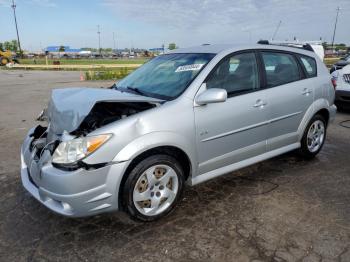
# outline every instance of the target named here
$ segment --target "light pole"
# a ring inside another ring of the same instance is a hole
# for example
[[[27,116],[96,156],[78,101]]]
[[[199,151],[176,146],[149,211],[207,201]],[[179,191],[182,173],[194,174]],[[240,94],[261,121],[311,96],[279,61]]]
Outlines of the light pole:
[[[339,13],[340,9],[338,6],[336,10],[337,10],[337,11],[335,23],[334,28],[332,40],[332,48],[334,52],[334,43],[336,30],[338,18]]]
[[[97,30],[98,38],[99,52],[100,57],[101,55],[101,48],[100,35],[101,31],[100,33],[100,26],[99,25],[97,26],[98,32]]]
[[[113,43],[114,51],[117,52],[116,47],[115,33],[113,31]]]
[[[13,9],[15,23],[17,36],[18,45],[20,53],[20,56],[22,56],[22,50],[21,48],[19,35],[17,23],[16,14],[15,8],[16,10],[16,5],[14,1],[15,0],[12,0],[12,6],[11,6]]]
[[[273,41],[281,25],[282,21],[280,20],[277,26],[271,39]]]

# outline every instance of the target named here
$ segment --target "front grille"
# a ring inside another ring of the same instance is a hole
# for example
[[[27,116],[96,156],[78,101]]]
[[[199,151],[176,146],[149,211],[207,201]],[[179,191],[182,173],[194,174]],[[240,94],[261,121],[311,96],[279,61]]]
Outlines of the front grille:
[[[343,77],[345,82],[349,83],[350,85],[350,74],[344,74]]]

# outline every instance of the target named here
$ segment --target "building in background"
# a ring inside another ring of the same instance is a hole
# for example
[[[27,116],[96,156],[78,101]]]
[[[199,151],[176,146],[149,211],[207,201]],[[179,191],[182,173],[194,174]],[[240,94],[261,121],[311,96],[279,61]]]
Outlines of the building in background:
[[[79,56],[79,53],[83,50],[79,48],[70,48],[70,46],[66,46],[62,45],[60,46],[49,46],[44,49],[45,53],[52,56],[60,56],[58,57],[66,56],[70,57]]]
[[[155,55],[159,55],[169,52],[169,49],[168,49],[164,47],[159,47],[161,48],[150,48],[149,51],[153,53]]]

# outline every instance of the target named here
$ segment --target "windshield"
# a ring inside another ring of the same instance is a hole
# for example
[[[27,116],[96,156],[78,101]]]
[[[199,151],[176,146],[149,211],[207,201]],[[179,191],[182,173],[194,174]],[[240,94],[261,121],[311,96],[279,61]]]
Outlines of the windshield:
[[[145,96],[149,96],[167,100],[170,100],[175,98],[182,94],[193,80],[206,65],[216,54],[194,54],[196,53],[182,54],[178,53],[176,54],[168,54],[159,56],[151,60],[116,84],[116,88],[120,89],[124,91],[137,93]]]

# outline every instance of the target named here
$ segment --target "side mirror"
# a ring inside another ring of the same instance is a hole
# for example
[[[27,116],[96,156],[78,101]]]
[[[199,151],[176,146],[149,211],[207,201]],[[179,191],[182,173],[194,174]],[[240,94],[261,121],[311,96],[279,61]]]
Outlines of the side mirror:
[[[227,92],[225,89],[213,88],[212,89],[208,89],[206,90],[198,96],[197,96],[196,100],[195,100],[198,105],[203,105],[212,103],[225,102],[227,99]]]

